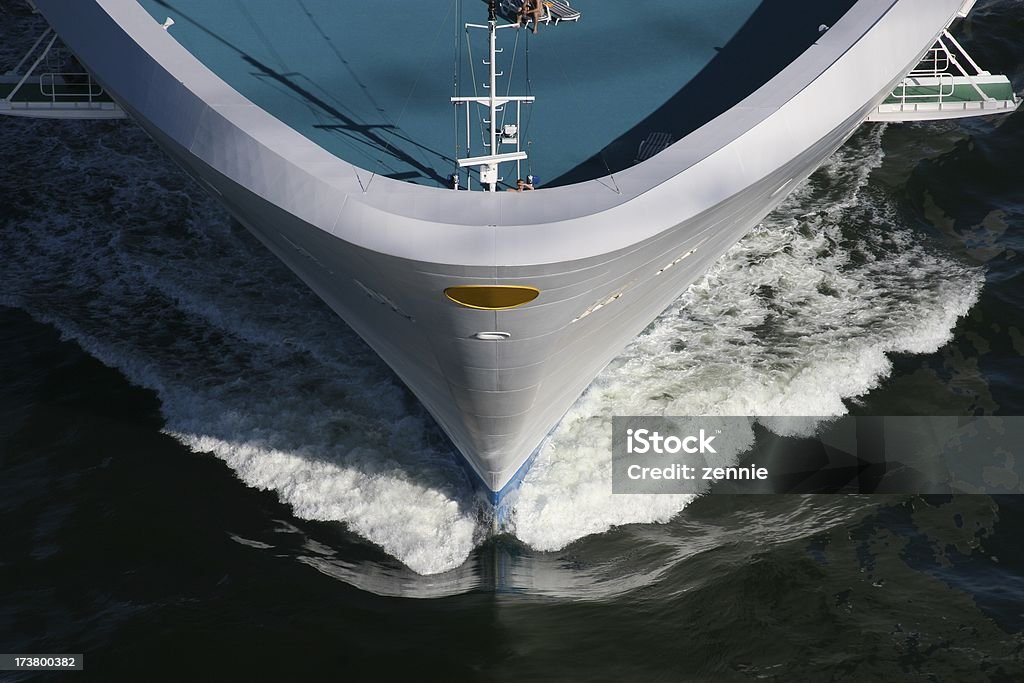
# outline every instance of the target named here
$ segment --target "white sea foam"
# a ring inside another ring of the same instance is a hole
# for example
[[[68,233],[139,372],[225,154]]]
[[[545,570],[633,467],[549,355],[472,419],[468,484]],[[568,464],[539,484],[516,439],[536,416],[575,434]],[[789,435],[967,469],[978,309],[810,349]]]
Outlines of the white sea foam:
[[[51,134],[26,125],[22,143],[33,147],[20,172],[39,178],[39,192],[53,199],[42,217],[38,205],[12,211],[0,239],[0,300],[52,323],[105,363],[159,394],[168,432],[197,452],[215,454],[248,485],[273,491],[303,519],[341,521],[419,573],[437,573],[460,566],[485,534],[472,486],[435,425],[382,362],[335,316],[156,151],[139,131],[106,123],[99,128],[68,124]],[[866,172],[881,159],[878,132],[848,147],[768,221],[738,245],[606,369],[553,433],[523,485],[510,523],[520,538],[538,549],[553,549],[618,524],[667,521],[688,503],[688,496],[611,496],[608,474],[612,414],[835,415],[845,410],[841,399],[865,394],[889,371],[889,352],[930,352],[948,339],[952,326],[978,296],[979,276],[918,247],[883,202],[864,194]]]
[[[39,217],[36,205],[30,215],[6,226],[0,239],[0,302],[26,309],[37,318],[52,323],[97,358],[159,394],[167,432],[198,453],[211,453],[226,462],[247,485],[274,491],[301,519],[341,521],[421,574],[436,573],[461,565],[481,538],[479,500],[460,463],[433,422],[371,350],[272,257],[157,153],[139,131],[110,127],[123,142],[84,130],[77,139],[72,124],[61,135],[37,140],[76,182],[39,168],[41,192],[55,198],[50,213]],[[69,141],[91,139],[85,150],[68,151]]]
[[[601,374],[554,431],[521,486],[510,521],[518,537],[539,550],[556,550],[581,537],[627,523],[668,521],[693,499],[686,496],[628,496],[611,494],[611,419],[612,415],[835,416],[847,412],[843,400],[868,393],[892,370],[887,354],[901,352],[924,353],[934,351],[951,338],[952,328],[978,298],[981,275],[918,247],[885,200],[866,191],[867,176],[881,161],[881,127],[844,148],[778,210],[720,260]],[[783,434],[808,433],[818,421],[804,420],[762,420],[762,424]]]

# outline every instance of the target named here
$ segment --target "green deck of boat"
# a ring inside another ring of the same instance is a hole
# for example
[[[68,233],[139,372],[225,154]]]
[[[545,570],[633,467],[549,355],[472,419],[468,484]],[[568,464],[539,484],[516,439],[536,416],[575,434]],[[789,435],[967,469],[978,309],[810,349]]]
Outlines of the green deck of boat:
[[[950,94],[948,82],[942,89],[942,95],[940,99],[940,86],[931,85],[923,86],[907,86],[906,91],[906,104],[917,104],[946,102],[950,103],[961,102],[983,102],[983,98],[973,86],[968,84],[956,84]],[[1014,100],[1014,93],[1012,85],[1007,83],[995,83],[979,84],[979,88],[990,98],[1001,101]],[[900,104],[903,100],[904,89],[900,87],[885,100],[883,104]]]

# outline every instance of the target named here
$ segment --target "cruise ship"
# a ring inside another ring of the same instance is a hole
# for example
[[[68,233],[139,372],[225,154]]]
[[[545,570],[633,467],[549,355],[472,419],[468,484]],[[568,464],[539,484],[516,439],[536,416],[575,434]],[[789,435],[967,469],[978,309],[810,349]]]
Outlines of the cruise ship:
[[[49,25],[29,52],[0,81],[0,114],[49,118],[130,118],[351,326],[397,374],[442,427],[495,503],[514,488],[545,438],[603,367],[728,249],[777,205],[866,121],[920,121],[1014,112],[1020,101],[1007,78],[981,69],[953,34],[974,0],[638,0],[631,2],[545,0],[524,9],[517,0],[339,2],[334,0],[31,0]]]

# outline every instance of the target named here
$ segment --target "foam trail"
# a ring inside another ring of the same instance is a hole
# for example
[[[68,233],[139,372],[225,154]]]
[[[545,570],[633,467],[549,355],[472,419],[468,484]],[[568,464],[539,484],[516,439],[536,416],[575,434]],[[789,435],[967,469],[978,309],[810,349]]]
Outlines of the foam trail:
[[[66,124],[56,127],[11,121],[10,143],[23,165],[0,169],[0,187],[18,187],[14,174],[37,178],[36,195],[53,198],[46,206],[26,197],[11,197],[0,235],[0,302],[21,308],[54,326],[132,382],[155,390],[160,397],[166,432],[199,453],[212,453],[227,463],[248,486],[272,490],[303,519],[340,521],[421,574],[439,573],[463,564],[481,537],[479,500],[456,457],[429,416],[371,350],[274,258],[168,162],[140,131],[124,124]]]
[[[982,283],[982,274],[921,248],[887,201],[867,185],[869,173],[882,162],[881,126],[857,136],[787,200],[784,205],[730,251],[606,368],[554,431],[522,485],[510,520],[517,536],[538,550],[557,550],[579,538],[623,524],[667,521],[693,500],[690,496],[610,494],[611,419],[613,415],[834,416],[846,413],[844,400],[868,393],[892,369],[887,353],[931,353],[950,339],[955,322],[976,302]],[[805,433],[816,421],[765,423],[785,434]]]
[[[273,491],[303,519],[340,521],[423,575],[458,568],[485,534],[473,487],[435,424],[380,360],[290,273],[163,157],[141,132],[127,124],[8,122],[5,141],[19,164],[0,168],[0,188],[18,187],[22,176],[36,179],[35,197],[6,196],[0,244],[0,300],[53,324],[105,363],[159,394],[168,432],[197,452],[210,452],[227,463],[247,485]],[[609,419],[614,414],[839,414],[843,398],[863,394],[890,370],[886,354],[896,351],[926,352],[940,345],[977,295],[979,276],[918,247],[887,208],[863,188],[869,168],[880,161],[879,132],[842,151],[780,210],[728,254],[601,375],[552,435],[522,489],[512,521],[518,536],[538,549],[552,549],[617,524],[668,520],[688,503],[688,497],[611,497],[608,493]]]

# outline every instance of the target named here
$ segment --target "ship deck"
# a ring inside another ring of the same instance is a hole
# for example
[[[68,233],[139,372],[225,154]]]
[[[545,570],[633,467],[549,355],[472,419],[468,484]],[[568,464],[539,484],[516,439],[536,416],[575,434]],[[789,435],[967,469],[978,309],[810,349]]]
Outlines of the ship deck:
[[[465,113],[456,111],[448,98],[484,94],[486,31],[472,31],[468,47],[464,22],[485,23],[488,5],[480,0],[414,3],[404,0],[353,3],[324,0],[138,0],[156,20],[175,19],[169,33],[214,72],[251,101],[336,156],[373,173],[423,185],[443,186],[455,167],[455,157],[487,154],[474,127],[471,149],[466,148]],[[499,30],[501,84],[513,94],[534,94],[537,103],[523,106],[523,147],[530,153],[522,174],[533,173],[544,186],[562,185],[605,175],[635,164],[640,144],[653,134],[667,134],[676,141],[727,110],[768,81],[816,41],[822,24],[832,26],[856,0],[629,0],[576,0],[572,5],[583,14],[578,22],[541,26],[539,32]]]

